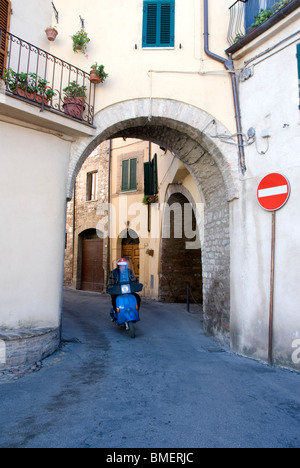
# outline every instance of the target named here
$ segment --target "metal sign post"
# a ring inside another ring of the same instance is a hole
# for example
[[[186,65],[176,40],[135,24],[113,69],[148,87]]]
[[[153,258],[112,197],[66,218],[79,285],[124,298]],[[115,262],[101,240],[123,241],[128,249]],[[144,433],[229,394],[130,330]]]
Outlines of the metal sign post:
[[[270,295],[269,318],[269,333],[268,356],[268,362],[271,367],[273,363],[273,327],[274,305],[274,287],[275,265],[275,245],[276,223],[276,211],[272,211],[272,225],[271,248],[271,260],[270,283]]]
[[[289,198],[291,190],[289,180],[284,176],[277,173],[272,173],[263,178],[258,187],[257,192],[257,198],[260,205],[264,210],[272,212],[271,250],[270,288],[269,320],[268,354],[268,362],[271,367],[273,363],[273,329],[274,307],[274,297],[275,275],[275,255],[276,233],[276,211],[283,207],[285,205]]]

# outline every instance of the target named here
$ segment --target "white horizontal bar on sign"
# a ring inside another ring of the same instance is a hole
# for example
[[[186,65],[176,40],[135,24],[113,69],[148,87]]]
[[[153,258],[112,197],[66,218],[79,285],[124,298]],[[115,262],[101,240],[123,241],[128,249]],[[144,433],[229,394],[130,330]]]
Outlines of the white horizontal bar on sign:
[[[277,195],[286,194],[288,193],[288,186],[286,185],[281,185],[283,186],[272,187],[264,189],[259,190],[258,193],[259,198],[260,198]]]

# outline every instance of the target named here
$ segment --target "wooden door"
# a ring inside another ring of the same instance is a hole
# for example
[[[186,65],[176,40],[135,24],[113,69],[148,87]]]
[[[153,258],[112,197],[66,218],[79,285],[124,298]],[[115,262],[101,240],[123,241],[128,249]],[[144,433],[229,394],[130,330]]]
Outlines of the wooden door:
[[[140,254],[139,245],[137,244],[135,245],[122,245],[122,257],[127,257],[131,258],[133,264],[135,276],[136,276],[139,281],[140,271]]]
[[[103,239],[83,239],[82,248],[82,275],[81,288],[82,290],[98,292],[103,292],[104,288],[104,281],[103,258]]]

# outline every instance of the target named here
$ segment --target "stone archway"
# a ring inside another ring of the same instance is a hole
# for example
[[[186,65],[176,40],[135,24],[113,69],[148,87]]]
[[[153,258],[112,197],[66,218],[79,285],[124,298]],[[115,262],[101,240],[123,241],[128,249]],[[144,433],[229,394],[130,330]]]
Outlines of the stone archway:
[[[211,116],[200,109],[177,101],[161,99],[138,99],[113,105],[99,112],[95,119],[95,138],[84,138],[74,143],[69,168],[68,198],[72,197],[73,184],[82,164],[96,146],[108,139],[120,137],[149,140],[172,151],[185,165],[193,176],[201,193],[205,205],[204,216],[204,237],[202,249],[204,326],[210,334],[221,334],[228,338],[230,323],[230,245],[229,202],[239,197],[238,158],[237,149],[214,137],[218,133],[229,134],[228,130]]]

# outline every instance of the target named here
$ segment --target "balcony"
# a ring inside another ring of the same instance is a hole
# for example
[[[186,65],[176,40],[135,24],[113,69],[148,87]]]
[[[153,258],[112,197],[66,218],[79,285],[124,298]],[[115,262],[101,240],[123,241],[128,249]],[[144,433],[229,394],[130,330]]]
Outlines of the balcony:
[[[233,53],[254,39],[281,20],[286,17],[300,6],[300,0],[280,0],[276,2],[276,0],[238,0],[229,8],[230,12],[230,18],[227,38],[230,46],[226,52]]]
[[[5,31],[0,29],[0,38],[1,52],[5,51],[0,60],[0,77],[6,95],[36,107],[42,112],[53,113],[89,127],[93,127],[95,95],[95,85],[89,82],[89,74],[65,61]]]

